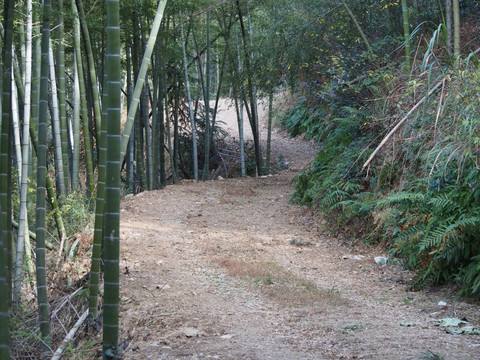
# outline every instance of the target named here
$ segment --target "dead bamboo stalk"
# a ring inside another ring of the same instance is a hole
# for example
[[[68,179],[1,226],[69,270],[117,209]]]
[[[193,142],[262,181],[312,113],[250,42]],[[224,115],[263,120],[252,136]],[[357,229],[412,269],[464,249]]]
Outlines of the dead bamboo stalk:
[[[380,150],[386,143],[390,138],[401,126],[409,117],[412,113],[418,109],[428,97],[434,93],[444,82],[445,78],[440,81],[430,90],[426,96],[425,96],[416,104],[410,110],[396,125],[385,137],[370,156],[366,162],[362,165],[362,171],[367,167],[372,160]]]
[[[69,343],[73,338],[80,327],[85,321],[88,315],[88,309],[87,309],[78,320],[73,327],[69,332],[64,339],[62,343],[57,349],[51,359],[52,360],[58,360],[60,359]]]

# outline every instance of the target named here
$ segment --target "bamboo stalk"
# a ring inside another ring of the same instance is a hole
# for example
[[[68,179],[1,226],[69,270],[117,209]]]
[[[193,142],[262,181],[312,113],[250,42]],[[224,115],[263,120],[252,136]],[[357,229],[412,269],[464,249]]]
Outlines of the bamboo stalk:
[[[68,333],[62,342],[62,343],[57,349],[51,359],[52,360],[59,360],[62,356],[68,345],[73,338],[80,327],[85,321],[89,313],[88,308],[77,321],[70,331]]]
[[[453,0],[453,12],[454,34],[454,54],[457,59],[460,55],[460,17],[459,4],[459,0]]]
[[[140,95],[144,84],[147,71],[151,61],[151,57],[163,16],[167,0],[160,0],[159,3],[145,51],[140,68],[134,90],[133,99],[128,111],[127,120],[125,124],[121,141],[121,157],[123,158],[125,154],[133,124],[140,100]]]
[[[198,181],[198,160],[197,149],[196,130],[195,117],[194,119],[192,99],[190,88],[190,83],[188,73],[188,67],[186,51],[185,39],[184,32],[183,23],[180,24],[181,32],[181,39],[183,56],[185,79],[187,93],[187,97],[189,109],[189,116],[191,125],[192,137],[192,148],[193,148],[192,152],[194,173],[194,179]]]
[[[418,107],[431,95],[443,84],[444,79],[443,79],[435,85],[422,99],[413,106],[410,110],[396,125],[384,138],[367,160],[362,166],[362,170],[364,170],[380,150],[386,143],[390,138],[401,126]]]

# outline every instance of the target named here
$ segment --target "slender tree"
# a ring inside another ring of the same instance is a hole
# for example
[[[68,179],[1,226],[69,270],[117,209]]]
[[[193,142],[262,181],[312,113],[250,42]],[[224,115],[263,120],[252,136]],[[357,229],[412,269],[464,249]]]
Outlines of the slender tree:
[[[107,151],[106,146],[107,124],[106,120],[107,116],[107,108],[105,105],[102,111],[101,130],[98,145],[99,156],[98,167],[98,175],[95,213],[94,236],[92,250],[92,255],[90,275],[89,298],[89,323],[93,324],[96,320],[98,316],[98,300],[100,280],[100,271],[102,244],[103,244],[105,210],[106,172],[106,157]],[[109,86],[104,86],[104,90],[102,100],[103,104],[107,103]],[[104,78],[104,83],[107,83],[107,74]]]
[[[235,99],[236,108],[239,133],[240,151],[241,169],[241,173],[242,177],[246,176],[245,156],[244,145],[244,133],[243,129],[244,125],[244,121],[243,117],[244,113],[243,104],[244,100],[244,90],[242,78],[242,72],[243,72],[239,38],[238,33],[238,27],[235,22],[235,36],[236,40],[237,60],[237,78],[239,89],[237,98],[238,97],[240,101],[236,98]]]
[[[260,176],[262,173],[263,162],[261,150],[258,127],[258,116],[256,112],[256,100],[253,81],[253,65],[251,62],[251,57],[248,51],[248,44],[246,36],[246,31],[239,0],[236,0],[238,19],[239,19],[243,45],[245,62],[245,69],[247,73],[247,81],[248,95],[250,103],[250,110],[248,109],[246,95],[244,100],[254,141],[256,164],[257,172]]]
[[[403,21],[404,39],[405,53],[405,58],[408,71],[410,71],[411,67],[410,50],[410,37],[409,26],[408,9],[407,0],[402,0],[402,4],[401,2],[402,7]]]
[[[80,152],[80,95],[80,91],[77,56],[74,54],[74,66],[75,70],[74,75],[74,81],[73,106],[72,131],[73,139],[72,150],[73,154],[72,159],[72,190],[75,191],[79,190],[80,186],[79,180]]]
[[[271,135],[272,131],[273,113],[273,89],[272,87],[269,91],[268,110],[268,122],[267,139],[266,160],[266,170],[267,174],[270,174],[271,151]]]
[[[88,111],[86,96],[86,90],[82,58],[80,41],[81,37],[79,17],[75,0],[71,0],[71,5],[74,16],[73,26],[74,34],[74,47],[79,84],[80,94],[80,106],[81,118],[83,126],[84,143],[85,147],[86,169],[87,196],[90,197],[94,195],[94,187],[93,166],[92,151],[90,139],[90,135]]]
[[[61,127],[59,109],[58,102],[57,85],[55,73],[55,68],[53,50],[51,42],[50,41],[49,55],[50,77],[52,95],[51,100],[52,105],[51,107],[53,135],[54,141],[54,154],[56,174],[56,182],[58,191],[61,199],[64,200],[66,197],[66,190],[64,172],[62,148]],[[60,254],[62,250],[60,247]]]
[[[370,43],[358,21],[350,8],[344,0],[341,0],[341,2],[344,6],[355,25],[365,44],[370,53],[373,54],[373,50]],[[407,0],[402,0],[402,4],[403,6],[403,2]]]
[[[57,55],[58,101],[61,130],[61,141],[63,168],[64,176],[65,194],[68,194],[70,181],[68,151],[68,136],[67,121],[66,98],[65,94],[66,92],[65,69],[65,50],[64,19],[64,0],[58,0],[57,4],[58,8],[58,36]]]
[[[40,94],[38,132],[37,165],[36,221],[36,256],[37,278],[37,292],[40,330],[42,338],[42,351],[45,357],[48,353],[50,340],[50,330],[49,307],[47,296],[45,250],[46,226],[46,187],[47,165],[47,130],[49,74],[50,27],[51,13],[51,0],[44,0],[43,7],[42,35],[41,46],[41,61]]]
[[[446,38],[448,51],[451,53],[452,49],[452,0],[446,0],[445,3],[446,3],[445,8],[446,18],[445,16],[446,26],[446,30],[447,36]]]
[[[103,359],[116,359],[118,354],[119,288],[119,238],[120,216],[120,189],[121,153],[120,129],[121,115],[121,92],[120,35],[119,0],[107,0],[107,52],[106,61],[107,91],[108,95],[106,99],[107,113],[106,120],[107,124],[106,141],[106,159],[105,204],[104,245],[105,279],[104,289],[103,338]]]
[[[137,78],[134,90],[132,102],[130,105],[126,121],[123,132],[121,149],[122,151],[122,159],[125,154],[132,129],[134,120],[140,101],[140,97],[145,81],[147,71],[151,61],[151,58],[154,47],[165,9],[167,0],[160,0],[158,6],[150,34],[143,57],[139,72]]]
[[[206,26],[207,38],[207,52],[205,68],[205,90],[204,94],[205,114],[205,128],[204,147],[205,151],[203,174],[202,178],[204,181],[209,179],[210,171],[209,172],[210,158],[210,150],[211,136],[210,125],[211,127],[210,118],[210,84],[211,74],[210,70],[211,66],[211,57],[210,34],[210,27],[211,23],[210,18],[210,9],[207,13],[207,22]]]
[[[9,170],[8,149],[10,140],[9,137],[10,108],[11,94],[9,90],[11,82],[12,55],[10,51],[3,51],[3,94],[1,107],[2,111],[2,118],[0,136],[0,359],[10,359],[10,351],[9,318],[10,290],[10,281],[9,270],[11,262],[10,258],[12,245],[9,233],[10,219],[8,199],[8,182]],[[5,25],[3,49],[12,49],[13,29],[14,0],[4,0],[4,17]]]
[[[80,23],[84,41],[87,59],[87,65],[88,69],[91,94],[93,102],[93,111],[95,120],[96,134],[97,140],[100,136],[101,128],[101,118],[102,118],[100,102],[100,97],[98,89],[98,83],[97,79],[96,70],[93,51],[88,26],[86,21],[84,8],[82,0],[76,0],[77,8],[79,12]]]
[[[193,161],[194,179],[198,181],[198,161],[197,148],[196,129],[196,125],[193,110],[193,106],[191,94],[189,77],[188,72],[188,66],[186,50],[185,38],[184,33],[183,22],[180,23],[181,31],[181,38],[183,57],[186,90],[187,92],[188,108],[191,127],[192,137],[192,153]]]
[[[454,54],[457,59],[460,55],[460,15],[459,4],[459,0],[453,0],[453,13],[454,35]]]

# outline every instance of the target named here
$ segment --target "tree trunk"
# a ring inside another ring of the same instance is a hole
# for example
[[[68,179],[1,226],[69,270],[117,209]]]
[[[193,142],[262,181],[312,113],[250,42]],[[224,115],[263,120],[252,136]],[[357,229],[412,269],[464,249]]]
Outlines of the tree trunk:
[[[10,86],[5,85],[10,84],[12,57],[10,51],[3,51],[3,73],[2,116],[0,135],[0,254],[1,258],[0,269],[0,358],[5,359],[10,359],[9,307],[10,301],[10,279],[9,270],[12,263],[10,255],[12,251],[11,237],[9,233],[9,223],[11,216],[8,211],[9,207],[8,202],[8,177],[10,173],[8,155],[8,148],[10,144],[10,140],[9,136],[10,132],[9,126],[10,120],[10,104],[11,94],[8,90]],[[4,21],[5,25],[4,44],[3,49],[12,49],[13,30],[14,0],[4,0]]]
[[[410,49],[410,37],[409,28],[408,9],[407,2],[406,0],[402,0],[402,9],[403,21],[404,37],[405,55],[405,59],[408,71],[410,72],[411,68]]]
[[[54,144],[54,152],[56,175],[56,182],[61,201],[66,198],[66,191],[64,174],[62,149],[61,128],[58,103],[57,85],[56,81],[53,51],[52,45],[50,40],[49,57],[50,77],[52,96],[52,124]],[[60,246],[59,254],[60,256],[62,250]]]
[[[210,119],[210,78],[211,58],[210,35],[210,11],[207,11],[207,52],[205,68],[205,95],[204,99],[205,109],[205,134],[204,145],[205,153],[203,173],[202,179],[205,181],[209,179],[210,171],[210,144],[211,140]]]
[[[57,47],[57,62],[58,94],[59,112],[61,128],[61,137],[63,161],[64,181],[66,194],[68,194],[70,181],[68,151],[68,129],[67,124],[66,101],[65,62],[64,28],[64,4],[63,0],[58,0],[58,12],[59,22],[58,29],[59,33],[58,37],[59,39]]]
[[[240,153],[241,171],[241,176],[244,177],[246,176],[245,158],[244,143],[244,130],[243,132],[244,124],[244,119],[243,98],[243,94],[244,90],[243,87],[242,74],[243,72],[241,55],[240,48],[240,44],[238,34],[238,27],[235,23],[236,48],[237,52],[237,64],[238,74],[237,79],[239,88],[238,97],[241,101],[237,101],[237,96],[235,99],[239,132]]]
[[[354,23],[364,42],[368,50],[371,54],[373,54],[373,50],[363,30],[360,25],[355,16],[344,0],[341,0],[341,1],[348,13]],[[402,0],[402,6],[404,1],[406,0]]]
[[[99,138],[101,130],[101,120],[102,116],[100,106],[100,98],[98,88],[98,83],[96,73],[95,62],[88,27],[86,22],[84,9],[82,0],[76,0],[78,11],[79,11],[81,28],[82,30],[85,47],[87,58],[87,65],[89,73],[89,80],[93,105],[97,142]]]
[[[447,48],[450,53],[452,52],[452,0],[446,0],[445,10],[446,16],[446,31],[447,35],[446,40],[447,44]]]
[[[258,128],[258,116],[256,112],[255,97],[253,81],[253,72],[250,55],[248,51],[248,46],[246,36],[246,32],[240,5],[239,0],[237,0],[237,9],[239,16],[240,25],[241,29],[244,48],[247,76],[247,83],[249,95],[250,107],[250,112],[249,119],[253,137],[254,139],[255,154],[257,171],[257,175],[262,175],[263,161],[261,153],[261,149]],[[246,99],[245,100],[245,104],[247,104]],[[248,114],[248,107],[247,112]]]
[[[91,324],[96,321],[98,314],[98,301],[100,278],[101,255],[103,244],[103,235],[105,210],[106,172],[106,156],[107,152],[106,145],[107,125],[106,121],[107,115],[107,105],[103,107],[102,114],[101,129],[98,140],[98,150],[99,150],[97,191],[95,211],[94,235],[92,249],[92,254],[89,289],[89,323]],[[108,87],[104,85],[104,90],[102,100],[104,106],[108,99]],[[106,74],[104,77],[104,84],[108,82]]]
[[[136,113],[138,108],[140,95],[144,84],[147,71],[151,61],[151,57],[154,47],[167,1],[168,0],[161,0],[159,3],[147,44],[135,85],[132,103],[129,109],[122,137],[122,158],[125,154]]]
[[[174,131],[173,136],[174,134],[173,141],[173,162],[174,166],[173,179],[174,183],[177,183],[179,179],[179,120],[179,86],[177,76],[179,75],[175,72],[174,79]]]
[[[268,118],[268,122],[267,139],[266,160],[266,174],[270,174],[271,151],[271,135],[272,131],[273,111],[273,87],[269,92],[269,99]]]
[[[107,111],[106,124],[107,129],[106,136],[106,163],[104,249],[105,275],[104,286],[103,339],[103,359],[116,359],[119,351],[118,347],[119,317],[119,257],[120,195],[121,147],[120,139],[121,117],[121,82],[119,8],[119,0],[107,0],[107,53],[106,62],[107,90],[108,96],[106,100]]]
[[[86,177],[87,197],[91,197],[94,196],[94,186],[93,167],[92,150],[90,140],[90,134],[88,116],[88,111],[86,99],[86,90],[81,51],[80,40],[81,39],[80,26],[77,8],[74,0],[71,0],[72,4],[72,10],[75,15],[74,18],[74,51],[75,51],[80,93],[80,102],[81,116],[83,127],[84,142],[86,162]]]
[[[78,68],[78,64],[75,54],[74,56],[75,71],[74,76],[74,85],[73,116],[72,120],[73,143],[72,176],[72,191],[78,191],[80,186],[79,170],[80,152],[80,90]]]
[[[135,174],[134,165],[135,143],[135,134],[134,132],[130,134],[128,146],[127,169],[128,179],[128,183],[129,193],[134,194],[135,192]],[[127,69],[126,67],[127,75],[127,113],[129,108],[132,101],[133,92],[132,83],[132,75],[131,52],[131,46],[128,46],[127,51]]]
[[[41,48],[41,61],[40,94],[38,132],[37,163],[36,228],[36,255],[37,277],[37,290],[40,328],[42,340],[42,351],[46,357],[49,351],[50,337],[49,305],[47,297],[46,270],[45,256],[46,222],[46,188],[47,166],[47,127],[48,105],[49,71],[50,28],[51,0],[44,0],[43,7],[43,18]]]
[[[190,88],[190,84],[188,72],[188,66],[185,41],[183,24],[181,21],[180,25],[181,29],[181,39],[183,56],[184,70],[186,90],[187,92],[188,108],[191,126],[192,138],[192,155],[193,161],[194,179],[198,181],[198,159],[197,150],[196,127],[195,120],[193,112],[193,106]]]
[[[453,12],[454,34],[454,55],[457,60],[460,55],[460,17],[459,4],[459,0],[453,0]]]

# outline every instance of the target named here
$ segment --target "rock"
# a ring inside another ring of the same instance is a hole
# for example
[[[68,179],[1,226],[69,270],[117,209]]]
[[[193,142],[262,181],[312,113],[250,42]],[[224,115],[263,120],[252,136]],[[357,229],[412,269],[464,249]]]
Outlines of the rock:
[[[343,260],[348,259],[358,261],[364,260],[365,256],[359,255],[352,255],[348,254],[350,255],[345,255],[341,258],[345,259]]]
[[[198,337],[202,334],[201,333],[198,329],[189,327],[182,329],[184,335],[188,338],[197,337]]]
[[[439,303],[438,301],[438,306],[445,307],[443,306],[447,306],[447,303],[444,301],[440,301]]]
[[[388,259],[388,257],[378,256],[374,258],[375,263],[380,264],[378,265],[383,265],[387,263]]]
[[[230,339],[234,337],[236,335],[232,334],[226,334],[219,337],[222,339]]]

